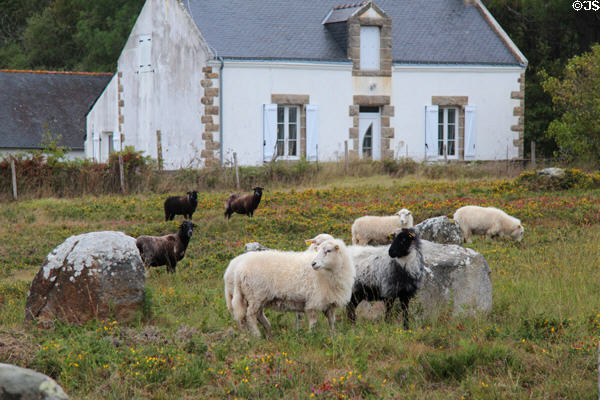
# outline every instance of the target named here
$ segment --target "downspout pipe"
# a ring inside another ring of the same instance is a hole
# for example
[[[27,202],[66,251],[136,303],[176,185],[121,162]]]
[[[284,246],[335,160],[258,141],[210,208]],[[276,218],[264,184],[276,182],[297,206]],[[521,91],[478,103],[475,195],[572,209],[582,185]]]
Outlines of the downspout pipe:
[[[217,58],[220,62],[219,75],[219,131],[220,153],[220,162],[221,168],[224,164],[223,143],[223,99],[224,94],[223,85],[223,79],[224,61],[221,56],[217,56]]]

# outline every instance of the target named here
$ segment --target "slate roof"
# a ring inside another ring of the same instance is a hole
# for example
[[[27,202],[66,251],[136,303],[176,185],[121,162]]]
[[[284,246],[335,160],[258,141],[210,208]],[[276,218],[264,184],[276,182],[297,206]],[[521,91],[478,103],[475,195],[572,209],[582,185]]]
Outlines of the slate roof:
[[[86,115],[90,107],[110,81],[112,74],[72,73],[41,71],[16,71],[0,70],[0,148],[29,149],[39,149],[43,135],[48,129],[53,136],[62,135],[60,145],[68,146],[73,150],[83,150],[86,130]]]
[[[270,60],[311,60],[341,62],[348,61],[346,50],[340,46],[322,22],[332,9],[353,1],[341,0],[190,0],[183,2],[210,46],[223,58]],[[392,18],[393,63],[415,63],[501,65],[520,65],[519,61],[482,15],[476,6],[462,4],[463,0],[375,0],[372,2]],[[342,17],[343,9],[335,13],[337,17]]]

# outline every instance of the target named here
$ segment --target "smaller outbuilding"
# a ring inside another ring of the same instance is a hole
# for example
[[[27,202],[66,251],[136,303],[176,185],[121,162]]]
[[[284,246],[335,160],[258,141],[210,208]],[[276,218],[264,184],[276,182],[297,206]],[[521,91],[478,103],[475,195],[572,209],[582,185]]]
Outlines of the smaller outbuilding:
[[[113,74],[99,73],[5,70],[0,70],[0,153],[5,154],[42,149],[46,134],[57,140],[57,145],[69,147],[68,158],[84,158],[84,144],[86,132],[86,114],[107,85]],[[110,142],[104,146],[111,146]]]

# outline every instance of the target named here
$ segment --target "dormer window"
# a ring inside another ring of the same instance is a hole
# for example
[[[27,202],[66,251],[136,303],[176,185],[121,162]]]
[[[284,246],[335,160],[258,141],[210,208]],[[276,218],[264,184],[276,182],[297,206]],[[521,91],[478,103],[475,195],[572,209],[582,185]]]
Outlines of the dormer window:
[[[380,69],[380,27],[376,26],[360,26],[360,70],[375,71]]]

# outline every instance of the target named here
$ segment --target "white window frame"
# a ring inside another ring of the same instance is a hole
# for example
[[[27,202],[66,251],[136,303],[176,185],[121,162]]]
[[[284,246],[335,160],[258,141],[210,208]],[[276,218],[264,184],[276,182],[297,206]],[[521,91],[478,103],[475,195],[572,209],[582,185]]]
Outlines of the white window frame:
[[[444,118],[438,118],[437,152],[438,158],[445,158],[443,145],[447,151],[448,147],[448,130],[449,125],[454,125],[454,155],[447,154],[446,158],[451,159],[458,159],[459,139],[459,109],[456,107],[439,107],[438,116],[441,112],[443,117]],[[448,110],[454,110],[454,122],[451,124],[448,123]],[[440,127],[442,128],[442,132],[440,132]],[[442,134],[440,139],[440,133]]]
[[[301,121],[301,107],[297,105],[278,105],[277,114],[277,131],[275,153],[278,159],[297,160],[300,158],[300,143]],[[294,140],[296,143],[296,155],[289,155],[290,146],[289,127],[290,127],[289,114],[289,109],[296,109],[296,119],[295,123],[296,127],[296,137]],[[284,109],[283,121],[280,123],[279,116],[279,109]],[[279,142],[283,142],[283,154],[279,154]],[[283,128],[283,138],[279,139],[279,134],[280,124]]]

